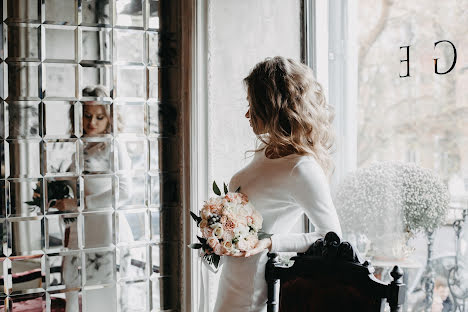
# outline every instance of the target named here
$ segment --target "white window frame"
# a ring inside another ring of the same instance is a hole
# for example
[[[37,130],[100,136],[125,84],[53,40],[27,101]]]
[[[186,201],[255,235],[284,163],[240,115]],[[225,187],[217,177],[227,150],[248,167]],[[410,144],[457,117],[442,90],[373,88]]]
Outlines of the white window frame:
[[[207,89],[208,39],[207,41],[208,27],[207,19],[208,13],[208,2],[205,0],[196,0],[195,4],[194,31],[193,51],[192,62],[194,69],[192,72],[192,88],[191,113],[191,128],[190,177],[190,210],[197,214],[199,213],[198,208],[208,196],[208,131],[207,127],[208,123],[208,114],[207,99]],[[191,301],[191,312],[198,312],[200,301],[200,295],[204,295],[204,302],[209,303],[209,292],[200,290],[199,286],[202,280],[208,281],[208,272],[201,267],[197,250],[191,250],[190,257],[191,277],[190,275]],[[191,241],[196,240],[197,228],[190,219],[186,229],[190,232]],[[205,306],[205,312],[208,312],[208,306]]]
[[[329,103],[335,108],[335,119],[334,123],[336,138],[336,152],[333,157],[336,168],[331,183],[332,188],[348,172],[356,168],[356,148],[357,134],[356,130],[357,56],[355,45],[355,35],[354,24],[341,19],[342,14],[348,18],[356,15],[348,13],[354,12],[356,5],[354,1],[340,0],[303,0],[304,10],[304,61],[313,68],[317,79],[323,86]],[[203,103],[207,103],[207,86],[208,42],[206,37],[208,32],[208,0],[196,0],[196,9],[194,39],[194,45],[192,87],[196,91],[192,93],[191,121],[190,194],[191,192],[190,207],[193,212],[198,213],[198,208],[209,195],[208,184],[208,147],[207,108]],[[204,301],[209,303],[209,291],[202,292],[199,288],[202,277],[205,283],[208,279],[208,272],[200,267],[197,252],[193,250],[190,254],[190,284],[192,297],[189,304],[191,312],[198,312],[200,295],[205,295]],[[192,238],[196,237],[197,229],[191,221],[187,228]],[[345,28],[346,33],[337,31]],[[312,229],[306,225],[306,231]],[[204,312],[209,312],[207,305]],[[340,77],[339,73],[347,73]]]
[[[335,132],[335,152],[333,156],[335,170],[331,180],[331,187],[333,191],[347,173],[356,169],[357,165],[357,67],[356,13],[357,1],[339,0],[307,0],[307,42],[307,64],[313,68],[318,80],[324,88],[328,102],[335,110],[334,128]]]

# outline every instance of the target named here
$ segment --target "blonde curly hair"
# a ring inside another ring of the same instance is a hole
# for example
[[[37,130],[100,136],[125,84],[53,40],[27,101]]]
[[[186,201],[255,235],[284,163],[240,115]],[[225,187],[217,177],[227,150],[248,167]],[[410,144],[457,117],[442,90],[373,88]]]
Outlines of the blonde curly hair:
[[[267,148],[278,156],[281,150],[290,150],[299,155],[313,155],[326,173],[330,175],[334,168],[331,156],[331,149],[334,143],[334,136],[331,125],[334,118],[333,108],[327,104],[321,84],[316,81],[312,69],[307,66],[292,59],[277,56],[272,58],[268,57],[264,61],[257,64],[243,81],[246,87],[250,105],[250,116],[254,128],[263,125],[263,134],[256,134],[257,138],[265,144],[262,148],[247,151],[257,152]]]

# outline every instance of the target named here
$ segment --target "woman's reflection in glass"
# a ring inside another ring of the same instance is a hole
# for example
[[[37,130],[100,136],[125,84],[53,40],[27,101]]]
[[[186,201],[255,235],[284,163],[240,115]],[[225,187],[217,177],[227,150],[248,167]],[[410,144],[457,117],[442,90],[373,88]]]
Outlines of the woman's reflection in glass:
[[[80,277],[81,258],[77,255],[64,256],[62,272],[64,285],[68,288],[80,288],[82,279],[86,279],[86,284],[108,284],[116,280],[114,274],[115,268],[114,251],[97,251],[84,253],[85,266]],[[108,246],[114,245],[113,213],[85,215],[83,219],[85,229],[82,234],[83,244],[85,248]],[[113,121],[109,105],[102,105],[89,101],[84,103],[82,113],[83,138],[99,137],[111,134]],[[85,179],[84,188],[84,207],[87,213],[101,211],[112,206],[113,198],[112,182],[108,179]],[[109,172],[111,167],[111,140],[103,140],[98,142],[85,142],[83,150],[84,163],[83,174]],[[86,306],[92,306],[93,310],[112,311],[115,307],[102,300],[103,296],[115,299],[117,291],[113,286],[96,292],[86,292]],[[65,218],[66,226],[64,247],[78,246],[78,228],[76,218]],[[116,223],[119,232],[116,239],[120,242],[129,242],[133,240],[131,229],[126,219],[117,214]],[[125,175],[119,177],[119,185],[118,194],[120,203],[128,198],[131,193],[131,179]],[[117,149],[119,170],[127,170],[131,168],[131,161],[124,145]],[[77,211],[76,200],[72,199],[57,200],[53,207],[63,212],[72,212]],[[108,93],[103,86],[94,86],[83,89],[83,97],[107,97]],[[66,311],[79,311],[78,294],[74,292],[66,293],[67,306]],[[131,261],[130,253],[119,256],[118,262],[120,273],[124,274],[129,269]],[[117,128],[123,123],[117,115]],[[125,307],[125,300],[121,299],[120,306]],[[76,168],[71,168],[72,172]]]

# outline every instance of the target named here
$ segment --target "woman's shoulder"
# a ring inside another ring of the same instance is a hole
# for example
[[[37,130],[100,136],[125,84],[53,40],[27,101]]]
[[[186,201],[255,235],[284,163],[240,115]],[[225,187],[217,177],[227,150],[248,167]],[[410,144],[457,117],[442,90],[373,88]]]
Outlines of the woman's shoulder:
[[[327,181],[326,175],[322,167],[313,155],[303,155],[293,159],[292,162],[290,172],[290,177],[304,180]]]

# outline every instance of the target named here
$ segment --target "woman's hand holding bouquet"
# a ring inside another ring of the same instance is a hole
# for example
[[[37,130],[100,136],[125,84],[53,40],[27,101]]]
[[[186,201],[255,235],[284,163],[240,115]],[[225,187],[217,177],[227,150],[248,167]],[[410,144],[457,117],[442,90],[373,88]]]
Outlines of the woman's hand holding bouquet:
[[[190,248],[201,250],[203,258],[217,269],[219,264],[220,256],[226,256],[247,257],[260,252],[271,246],[270,234],[259,231],[262,227],[263,219],[260,214],[249,201],[247,195],[239,192],[240,187],[234,192],[228,192],[226,184],[224,184],[224,196],[222,196],[218,186],[213,181],[213,190],[217,197],[213,197],[207,200],[200,211],[200,217],[191,211],[191,215],[200,229],[202,236],[197,236],[199,243],[189,244]]]

